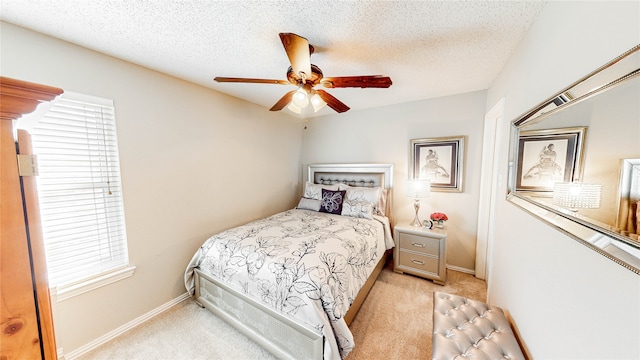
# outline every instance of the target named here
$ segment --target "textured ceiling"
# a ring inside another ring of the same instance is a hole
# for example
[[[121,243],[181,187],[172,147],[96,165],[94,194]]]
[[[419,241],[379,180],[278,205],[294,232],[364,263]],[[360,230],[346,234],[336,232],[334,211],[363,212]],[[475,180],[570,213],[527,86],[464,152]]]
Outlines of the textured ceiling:
[[[387,89],[327,89],[330,93],[354,109],[363,109],[485,89],[489,86],[545,4],[540,1],[206,1],[177,1],[35,0],[1,0],[0,5],[0,19],[180,78],[193,82],[265,107],[265,111],[293,87],[286,85],[219,83],[213,81],[214,76],[285,79],[289,63],[277,33],[292,32],[307,38],[316,49],[310,60],[322,69],[325,76],[384,75],[392,77],[393,85]],[[316,115],[332,114],[332,110],[326,107]]]

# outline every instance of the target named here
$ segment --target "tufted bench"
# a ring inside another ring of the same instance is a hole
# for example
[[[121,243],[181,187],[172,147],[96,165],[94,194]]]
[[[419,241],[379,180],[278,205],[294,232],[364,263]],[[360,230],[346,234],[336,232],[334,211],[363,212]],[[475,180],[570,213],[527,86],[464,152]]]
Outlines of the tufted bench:
[[[464,297],[435,291],[434,295],[432,359],[444,360],[461,359],[525,359],[502,309],[481,302],[468,299]]]

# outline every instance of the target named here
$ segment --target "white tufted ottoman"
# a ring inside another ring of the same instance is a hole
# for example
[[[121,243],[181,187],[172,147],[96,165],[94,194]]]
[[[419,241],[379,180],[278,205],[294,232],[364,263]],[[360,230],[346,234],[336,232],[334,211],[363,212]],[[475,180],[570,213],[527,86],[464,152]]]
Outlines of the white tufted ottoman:
[[[509,323],[501,309],[478,301],[470,300],[464,297],[435,291],[434,296],[432,360],[470,359],[476,360],[483,359],[491,360],[496,359],[525,359]]]

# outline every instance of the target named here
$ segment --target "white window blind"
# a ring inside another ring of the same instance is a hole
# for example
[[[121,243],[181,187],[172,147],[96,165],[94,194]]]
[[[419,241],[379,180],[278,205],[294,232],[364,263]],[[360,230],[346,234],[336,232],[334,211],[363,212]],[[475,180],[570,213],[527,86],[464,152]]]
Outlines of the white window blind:
[[[128,257],[118,151],[113,102],[109,100],[65,93],[53,102],[46,114],[32,125],[31,133],[34,152],[38,157],[39,174],[37,181],[43,233],[50,286],[70,285],[120,269],[128,265]]]

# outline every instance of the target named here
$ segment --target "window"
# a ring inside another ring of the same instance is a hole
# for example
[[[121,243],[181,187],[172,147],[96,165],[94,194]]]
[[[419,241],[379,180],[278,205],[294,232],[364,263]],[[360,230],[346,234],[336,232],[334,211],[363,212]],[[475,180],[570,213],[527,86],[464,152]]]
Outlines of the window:
[[[37,180],[43,234],[50,286],[56,290],[58,298],[67,291],[72,291],[66,297],[81,293],[131,275],[134,268],[128,266],[128,255],[113,101],[66,92],[54,101],[44,115],[38,117],[28,129],[32,136],[33,150],[37,157],[39,172]]]

